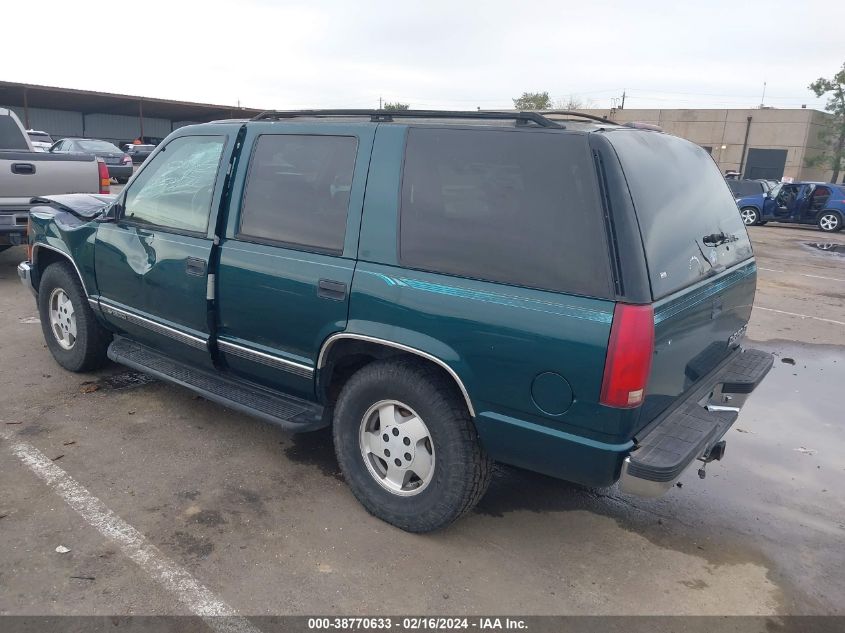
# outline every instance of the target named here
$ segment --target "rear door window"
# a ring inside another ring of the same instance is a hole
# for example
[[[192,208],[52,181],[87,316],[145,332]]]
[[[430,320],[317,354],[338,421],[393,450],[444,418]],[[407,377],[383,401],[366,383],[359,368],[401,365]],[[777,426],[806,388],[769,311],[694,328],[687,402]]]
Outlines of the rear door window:
[[[23,133],[11,116],[5,115],[0,115],[0,149],[17,150],[28,150],[29,148]]]
[[[615,130],[606,134],[616,150],[625,173],[640,225],[654,299],[660,298],[719,272],[752,256],[752,249],[732,193],[711,157],[701,147],[685,140],[665,134],[632,130]]]
[[[585,134],[520,131],[410,128],[408,134],[401,195],[400,240],[400,261],[405,266],[434,272],[555,291],[594,296],[608,296],[611,284],[596,177]]]
[[[251,160],[242,209],[239,237],[261,242],[285,245],[300,249],[337,254],[342,252],[346,230],[349,201],[357,149],[357,138],[349,136],[307,135],[260,135],[258,139]]]

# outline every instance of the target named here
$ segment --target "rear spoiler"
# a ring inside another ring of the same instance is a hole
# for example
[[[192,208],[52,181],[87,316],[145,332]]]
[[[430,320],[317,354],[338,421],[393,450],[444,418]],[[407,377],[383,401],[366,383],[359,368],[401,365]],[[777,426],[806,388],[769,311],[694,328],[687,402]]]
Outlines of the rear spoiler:
[[[115,200],[117,196],[113,195],[89,194],[63,194],[59,195],[40,196],[31,198],[30,203],[34,205],[43,205],[67,212],[73,215],[86,220],[93,219],[99,215],[105,207]]]

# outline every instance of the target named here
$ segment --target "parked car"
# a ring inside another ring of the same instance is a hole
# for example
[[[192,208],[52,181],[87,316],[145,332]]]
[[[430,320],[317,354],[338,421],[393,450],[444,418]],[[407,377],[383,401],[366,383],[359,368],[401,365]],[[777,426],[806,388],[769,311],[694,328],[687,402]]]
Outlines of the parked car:
[[[406,530],[422,532],[441,528],[471,509],[487,488],[494,459],[593,487],[620,483],[627,492],[654,496],[668,490],[690,463],[722,459],[725,433],[773,363],[770,353],[740,347],[755,294],[756,266],[748,236],[722,177],[705,149],[669,134],[589,121],[555,122],[537,113],[325,112],[270,112],[249,121],[227,121],[178,128],[113,202],[97,211],[97,200],[57,196],[32,211],[32,258],[18,267],[21,279],[36,295],[47,346],[62,368],[88,372],[110,358],[297,433],[331,425],[338,462],[353,493],[371,513]]]
[[[104,161],[108,169],[110,177],[116,179],[118,183],[127,183],[133,172],[132,158],[112,143],[103,140],[84,138],[66,138],[57,142],[51,147],[50,152],[55,153],[82,153],[93,154]]]
[[[0,108],[0,252],[13,246],[26,243],[29,210],[32,205],[31,200],[34,196],[80,192],[89,193],[109,193],[108,173],[104,164],[91,155],[63,156],[34,151],[32,142],[14,112],[6,108]]]
[[[738,198],[737,202],[743,222],[747,225],[760,225],[770,221],[816,225],[823,231],[829,233],[841,230],[845,216],[845,186],[832,183],[822,183],[807,182],[803,183],[780,183],[771,190],[763,193]]]
[[[26,132],[35,151],[40,151],[47,152],[53,144],[54,142],[50,135],[47,132],[30,129],[25,131]]]
[[[155,149],[156,146],[147,144],[140,145],[128,144],[126,147],[126,152],[131,158],[133,164],[142,164]]]
[[[726,181],[735,198],[739,198],[753,195],[764,194],[778,184],[776,181],[772,181],[760,179],[752,180],[728,180]]]

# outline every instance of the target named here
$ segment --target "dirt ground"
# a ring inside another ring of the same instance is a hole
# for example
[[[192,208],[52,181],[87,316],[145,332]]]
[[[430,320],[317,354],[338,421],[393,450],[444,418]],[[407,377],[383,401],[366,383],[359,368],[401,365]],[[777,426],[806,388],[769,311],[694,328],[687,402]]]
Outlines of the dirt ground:
[[[297,437],[204,400],[186,390],[153,381],[113,365],[92,375],[70,374],[57,366],[44,345],[33,299],[17,278],[15,267],[25,254],[17,247],[0,256],[0,614],[184,614],[191,610],[183,592],[191,583],[169,582],[103,528],[117,521],[134,529],[133,538],[162,560],[240,614],[845,614],[845,418],[842,414],[845,368],[845,253],[811,246],[817,243],[845,244],[845,233],[827,237],[812,229],[770,225],[750,228],[760,268],[758,293],[748,338],[776,355],[775,366],[729,432],[726,459],[708,465],[706,480],[700,481],[693,467],[663,499],[647,500],[624,495],[616,489],[592,490],[510,468],[500,468],[486,497],[470,516],[440,533],[422,536],[404,533],[368,515],[341,481],[327,431]],[[32,450],[66,474],[48,481],[34,473]],[[76,503],[99,503],[83,513],[65,500],[71,492]]]

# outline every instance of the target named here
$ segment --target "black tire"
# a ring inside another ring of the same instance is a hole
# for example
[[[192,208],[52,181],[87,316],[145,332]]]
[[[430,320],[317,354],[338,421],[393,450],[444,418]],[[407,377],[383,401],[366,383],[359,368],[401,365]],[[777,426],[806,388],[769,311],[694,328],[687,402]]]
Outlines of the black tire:
[[[486,491],[491,479],[493,463],[483,450],[465,403],[453,383],[445,378],[437,368],[411,359],[395,359],[375,362],[364,367],[351,377],[340,393],[334,413],[333,435],[336,454],[342,473],[355,496],[371,514],[406,531],[421,533],[437,530],[450,524],[474,507]],[[393,399],[408,406],[423,420],[428,430],[434,455],[431,479],[421,491],[411,496],[402,496],[385,488],[370,471],[364,460],[359,437],[365,414],[376,402]]]
[[[753,207],[743,207],[741,210],[741,217],[745,225],[748,226],[760,224],[760,217],[759,213],[757,209]],[[753,219],[751,219],[753,213]]]
[[[91,371],[102,366],[107,359],[106,352],[112,336],[97,320],[89,304],[81,283],[73,267],[68,262],[55,262],[47,267],[40,279],[38,298],[38,305],[41,324],[46,343],[55,360],[65,369],[75,372]],[[76,328],[76,337],[70,349],[65,349],[60,343],[51,326],[50,305],[55,290],[63,290],[72,305]]]
[[[826,210],[820,213],[817,224],[820,230],[827,233],[833,233],[842,230],[843,226],[843,220],[842,216],[839,212],[831,210]]]
[[[128,182],[129,178],[123,177],[119,177],[121,178],[116,178],[117,183],[120,184],[125,184]]]

